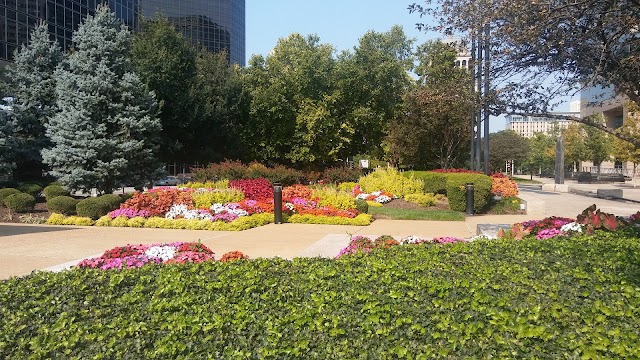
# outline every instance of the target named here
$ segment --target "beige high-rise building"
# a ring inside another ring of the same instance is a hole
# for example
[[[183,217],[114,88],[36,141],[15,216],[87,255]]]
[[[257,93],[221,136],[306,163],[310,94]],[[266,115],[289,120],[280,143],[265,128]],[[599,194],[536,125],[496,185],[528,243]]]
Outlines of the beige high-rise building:
[[[568,127],[571,122],[570,120],[563,120],[552,118],[517,115],[506,115],[507,124],[506,129],[515,131],[517,133],[526,138],[531,138],[537,133],[542,133],[547,135],[551,135]],[[553,115],[571,116],[580,117],[580,101],[575,101],[570,104],[570,111],[566,112],[554,112]]]

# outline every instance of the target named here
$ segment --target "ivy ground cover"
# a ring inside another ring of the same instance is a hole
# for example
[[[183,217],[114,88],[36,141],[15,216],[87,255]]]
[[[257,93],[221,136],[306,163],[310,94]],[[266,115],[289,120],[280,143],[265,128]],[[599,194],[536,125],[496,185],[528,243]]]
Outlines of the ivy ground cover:
[[[477,358],[632,359],[640,357],[640,246],[637,229],[628,228],[614,232],[596,231],[592,234],[538,240],[534,238],[415,245],[383,247],[335,259],[260,259],[227,263],[169,264],[111,271],[85,269],[58,273],[39,273],[0,282],[0,359],[95,358],[296,358],[319,359],[390,358]]]

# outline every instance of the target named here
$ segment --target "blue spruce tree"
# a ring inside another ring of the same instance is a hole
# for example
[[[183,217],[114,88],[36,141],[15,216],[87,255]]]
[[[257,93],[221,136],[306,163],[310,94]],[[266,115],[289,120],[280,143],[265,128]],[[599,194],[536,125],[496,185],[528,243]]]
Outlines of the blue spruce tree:
[[[89,16],[73,35],[74,51],[69,53],[62,65],[55,71],[57,105],[59,112],[51,118],[46,127],[46,132],[54,147],[42,151],[44,162],[50,166],[52,175],[58,178],[59,182],[71,189],[89,191],[94,188],[101,192],[110,192],[124,183],[139,187],[149,183],[160,173],[161,165],[156,159],[158,148],[157,138],[161,130],[161,124],[157,116],[157,103],[153,94],[148,92],[138,76],[134,72],[128,57],[131,34],[106,6],[99,6],[94,16]]]
[[[31,34],[30,42],[14,52],[15,66],[11,68],[8,73],[14,92],[13,115],[14,135],[16,143],[15,162],[17,166],[16,177],[22,180],[40,177],[44,168],[41,155],[41,150],[51,145],[45,135],[45,123],[57,112],[56,101],[54,72],[63,59],[63,54],[57,42],[51,42],[46,23],[42,22]]]

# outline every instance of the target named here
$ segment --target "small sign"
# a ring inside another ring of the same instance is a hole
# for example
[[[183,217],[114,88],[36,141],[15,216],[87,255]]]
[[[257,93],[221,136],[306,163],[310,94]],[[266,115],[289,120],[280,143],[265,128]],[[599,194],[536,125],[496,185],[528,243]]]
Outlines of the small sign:
[[[365,168],[365,169],[369,168],[369,160],[359,160],[359,163],[361,168]]]

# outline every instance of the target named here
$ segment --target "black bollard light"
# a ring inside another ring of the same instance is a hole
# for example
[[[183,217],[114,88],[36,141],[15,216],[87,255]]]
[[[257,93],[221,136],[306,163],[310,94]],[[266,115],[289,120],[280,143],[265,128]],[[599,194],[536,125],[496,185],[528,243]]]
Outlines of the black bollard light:
[[[274,189],[274,223],[277,224],[282,224],[282,186],[281,184],[276,182],[273,187]]]
[[[474,215],[474,184],[472,183],[467,183],[465,184],[466,194],[466,215]]]

